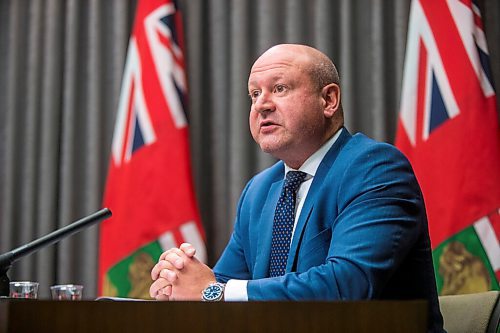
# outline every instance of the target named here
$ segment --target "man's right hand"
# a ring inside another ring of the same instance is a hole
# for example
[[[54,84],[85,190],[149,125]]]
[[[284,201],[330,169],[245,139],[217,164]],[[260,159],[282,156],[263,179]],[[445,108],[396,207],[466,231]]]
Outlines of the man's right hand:
[[[172,248],[162,253],[157,264],[153,268],[151,272],[151,276],[154,281],[150,288],[150,296],[158,300],[169,300],[170,296],[172,293],[172,285],[178,278],[177,272],[183,269],[186,261],[194,257],[196,250],[190,243],[184,243],[178,248]]]

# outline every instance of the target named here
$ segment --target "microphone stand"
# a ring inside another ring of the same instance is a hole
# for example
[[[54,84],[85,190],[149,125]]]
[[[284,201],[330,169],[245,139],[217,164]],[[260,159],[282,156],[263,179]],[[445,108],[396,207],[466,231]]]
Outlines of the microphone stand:
[[[0,296],[9,296],[9,279],[7,273],[13,263],[22,257],[38,250],[43,247],[50,245],[59,241],[62,239],[75,233],[86,227],[94,224],[108,218],[112,215],[111,211],[107,208],[104,208],[71,224],[46,235],[27,244],[23,245],[4,254],[0,255]]]

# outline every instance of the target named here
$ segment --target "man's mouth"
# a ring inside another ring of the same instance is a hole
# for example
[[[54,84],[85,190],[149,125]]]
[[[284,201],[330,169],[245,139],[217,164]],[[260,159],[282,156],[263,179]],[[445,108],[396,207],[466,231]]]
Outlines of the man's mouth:
[[[273,122],[268,120],[265,120],[261,122],[260,125],[261,128],[265,128],[273,126],[276,126],[277,124]]]
[[[278,128],[279,124],[275,123],[276,122],[269,121],[265,120],[267,121],[262,121],[260,124],[260,132],[264,134],[269,134],[273,132]]]

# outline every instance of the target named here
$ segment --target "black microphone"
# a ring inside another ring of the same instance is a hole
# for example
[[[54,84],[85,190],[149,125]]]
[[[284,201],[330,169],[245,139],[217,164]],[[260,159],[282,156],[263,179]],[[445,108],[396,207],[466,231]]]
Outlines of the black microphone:
[[[22,257],[38,250],[43,247],[50,245],[87,227],[110,217],[112,213],[108,208],[104,208],[73,223],[22,246],[0,255],[0,296],[9,296],[9,280],[7,273],[13,263]]]

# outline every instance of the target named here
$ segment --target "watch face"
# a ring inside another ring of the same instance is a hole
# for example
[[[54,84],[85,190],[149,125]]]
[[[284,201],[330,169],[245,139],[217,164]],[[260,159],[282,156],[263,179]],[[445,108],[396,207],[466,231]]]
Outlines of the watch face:
[[[203,298],[207,301],[217,301],[221,299],[223,293],[223,289],[220,285],[216,284],[215,284],[208,286],[203,292]]]

